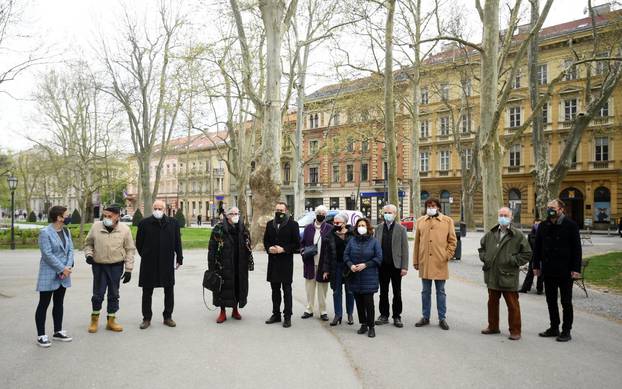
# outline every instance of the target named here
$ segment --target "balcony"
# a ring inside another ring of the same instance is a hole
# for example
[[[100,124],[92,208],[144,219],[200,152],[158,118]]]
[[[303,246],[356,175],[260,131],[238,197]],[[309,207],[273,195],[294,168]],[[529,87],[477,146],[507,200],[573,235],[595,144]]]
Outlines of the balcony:
[[[449,176],[449,170],[439,170],[438,173],[439,176]]]
[[[511,166],[507,167],[507,172],[510,173],[520,173],[521,169],[521,167],[519,166]]]
[[[570,129],[572,126],[574,122],[574,120],[567,120],[559,122],[559,129]]]
[[[613,117],[608,116],[605,116],[601,117],[596,117],[592,119],[589,125],[590,126],[601,126],[612,125],[613,123]]]
[[[612,161],[593,161],[591,162],[593,170],[594,169],[608,169],[609,167],[609,163]]]
[[[421,172],[419,173],[420,177],[428,177],[428,173],[426,170],[425,172]]]
[[[321,191],[322,189],[322,184],[319,182],[306,182],[305,185],[305,189],[311,191]]]

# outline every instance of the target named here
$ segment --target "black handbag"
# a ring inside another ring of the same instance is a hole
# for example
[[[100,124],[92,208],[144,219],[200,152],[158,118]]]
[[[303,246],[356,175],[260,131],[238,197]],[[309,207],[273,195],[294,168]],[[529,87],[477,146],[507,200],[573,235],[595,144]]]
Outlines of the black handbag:
[[[221,276],[215,271],[211,270],[207,270],[204,272],[203,283],[203,287],[215,293],[220,293],[221,289],[224,282]]]
[[[351,277],[353,273],[351,269],[346,266],[345,266],[343,271],[342,273],[342,277],[344,281],[348,281]]]
[[[303,250],[303,258],[306,260],[313,259],[318,252],[318,248],[317,244],[312,244],[314,245],[305,246]]]

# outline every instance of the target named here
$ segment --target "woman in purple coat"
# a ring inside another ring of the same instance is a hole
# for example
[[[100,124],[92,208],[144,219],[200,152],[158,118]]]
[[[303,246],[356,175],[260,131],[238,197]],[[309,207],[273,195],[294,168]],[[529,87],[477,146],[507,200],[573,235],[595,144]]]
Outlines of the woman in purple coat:
[[[328,321],[328,314],[326,308],[326,297],[328,286],[328,280],[324,279],[321,269],[322,265],[320,262],[322,246],[322,239],[326,237],[332,230],[332,226],[325,221],[326,215],[328,210],[325,206],[321,205],[315,208],[316,220],[305,227],[301,242],[301,254],[303,258],[305,285],[307,300],[307,305],[304,313],[301,318],[306,319],[313,316],[316,290],[317,288],[317,297],[321,320]]]

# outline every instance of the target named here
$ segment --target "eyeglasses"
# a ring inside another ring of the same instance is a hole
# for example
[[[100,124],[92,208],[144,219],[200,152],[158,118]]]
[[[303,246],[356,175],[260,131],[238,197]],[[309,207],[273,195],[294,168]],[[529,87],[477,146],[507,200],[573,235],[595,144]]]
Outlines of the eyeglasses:
[[[237,213],[230,213],[227,215],[234,216],[238,216],[241,214]]]

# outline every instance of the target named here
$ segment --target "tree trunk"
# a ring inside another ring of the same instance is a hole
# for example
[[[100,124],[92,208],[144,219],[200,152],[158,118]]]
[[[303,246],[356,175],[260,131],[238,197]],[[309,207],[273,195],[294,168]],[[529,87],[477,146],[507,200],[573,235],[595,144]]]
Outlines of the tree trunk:
[[[385,57],[384,92],[385,120],[385,132],[388,163],[388,195],[389,203],[394,204],[398,209],[398,221],[402,211],[399,207],[397,171],[397,151],[395,121],[394,81],[393,72],[393,33],[395,6],[395,0],[388,0],[386,4],[387,8],[387,14],[385,36]]]
[[[481,148],[480,157],[482,169],[482,183],[484,219],[484,229],[487,230],[493,227],[497,222],[497,213],[503,202],[502,177],[502,153],[498,131],[493,119],[497,105],[498,71],[499,9],[499,0],[486,0],[483,17],[483,51],[481,55],[480,90],[480,129],[479,136]]]

